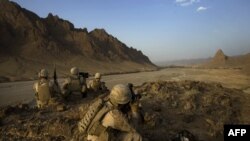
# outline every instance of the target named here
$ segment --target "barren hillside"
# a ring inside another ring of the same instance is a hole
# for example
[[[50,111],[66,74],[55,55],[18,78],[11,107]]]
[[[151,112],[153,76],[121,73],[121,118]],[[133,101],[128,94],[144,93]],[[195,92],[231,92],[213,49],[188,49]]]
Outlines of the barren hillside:
[[[109,34],[103,29],[95,29],[89,33],[86,28],[80,29],[75,28],[73,24],[68,21],[55,16],[50,13],[46,18],[41,18],[37,15],[21,7],[17,4],[13,2],[9,2],[8,0],[0,0],[0,7],[1,10],[0,15],[0,76],[2,80],[7,79],[5,80],[31,79],[35,76],[37,71],[42,67],[48,68],[51,72],[55,63],[57,65],[60,75],[66,74],[72,66],[78,66],[83,71],[88,71],[93,72],[98,71],[103,73],[114,72],[118,72],[137,71],[154,69],[155,65],[142,52],[127,46],[116,38]]]

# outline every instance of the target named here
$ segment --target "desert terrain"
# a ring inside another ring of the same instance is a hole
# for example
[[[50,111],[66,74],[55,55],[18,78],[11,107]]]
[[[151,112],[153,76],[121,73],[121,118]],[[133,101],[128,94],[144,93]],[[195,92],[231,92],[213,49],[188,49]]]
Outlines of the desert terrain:
[[[96,28],[90,31],[86,28],[77,28],[71,22],[51,13],[45,17],[41,17],[35,13],[24,8],[15,2],[7,0],[0,0],[0,35],[4,35],[0,39],[0,140],[21,140],[42,141],[83,140],[87,136],[78,132],[77,124],[82,118],[90,105],[99,95],[89,95],[83,100],[80,95],[72,95],[69,101],[60,100],[59,105],[53,105],[44,109],[38,109],[35,104],[33,85],[38,78],[37,74],[41,68],[45,68],[50,72],[48,77],[53,78],[53,71],[56,67],[59,84],[62,84],[71,67],[76,66],[83,72],[87,72],[92,76],[97,72],[104,74],[102,78],[109,90],[116,84],[122,84],[133,83],[135,92],[142,95],[140,101],[142,106],[141,110],[143,122],[136,127],[145,141],[211,141],[223,141],[223,124],[250,124],[250,52],[245,52],[236,56],[229,56],[219,49],[213,57],[165,62],[161,62],[161,67],[156,65],[141,51],[122,42],[116,37],[101,28]],[[89,77],[87,81],[93,78]]]
[[[139,125],[138,130],[146,140],[171,141],[177,141],[176,135],[183,134],[193,141],[206,141],[210,140],[219,141],[223,141],[223,125],[227,123],[230,124],[250,123],[249,117],[250,111],[250,77],[238,69],[205,69],[183,68],[169,68],[151,72],[145,72],[126,74],[104,76],[103,80],[110,89],[114,84],[123,83],[125,84],[130,82],[134,84],[136,92],[142,94],[141,102],[144,113],[144,124]],[[84,138],[83,135],[78,133],[77,124],[86,111],[86,109],[95,98],[93,96],[83,99],[76,97],[74,101],[68,102],[66,111],[48,110],[37,110],[34,106],[34,95],[32,89],[32,85],[35,81],[24,81],[20,82],[0,83],[1,96],[0,125],[1,139],[26,140],[69,140],[73,139],[78,140]],[[59,83],[62,83],[62,78]]]
[[[116,75],[111,75],[103,76],[103,80],[106,84],[109,89],[116,84],[122,83],[124,84],[128,83],[132,83],[135,85],[139,85],[145,82],[158,81],[172,81],[191,80],[196,81],[213,82],[222,84],[225,87],[232,88],[236,88],[244,91],[250,93],[250,77],[244,74],[241,70],[233,69],[203,69],[181,68],[170,68],[168,69],[163,69],[158,71],[146,72],[135,73]],[[34,93],[32,87],[35,81],[22,81],[19,82],[0,83],[0,105],[6,105],[15,103],[26,102],[30,101],[34,99]],[[62,83],[64,79],[60,79],[59,82]]]

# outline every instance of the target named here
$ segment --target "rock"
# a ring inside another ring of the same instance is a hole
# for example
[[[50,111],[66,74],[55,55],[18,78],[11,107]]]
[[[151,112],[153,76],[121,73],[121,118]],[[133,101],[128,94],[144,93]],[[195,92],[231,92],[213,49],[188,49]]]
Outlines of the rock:
[[[144,116],[144,120],[148,127],[153,128],[157,126],[161,121],[159,114],[160,113],[157,113],[153,112],[155,113],[150,113],[146,112]]]
[[[174,109],[175,108],[178,106],[178,102],[177,101],[173,101],[171,105]]]
[[[159,83],[154,83],[156,84],[153,84],[151,88],[152,92],[157,94],[159,91],[161,87]]]
[[[66,110],[66,106],[61,104],[62,105],[57,105],[56,107],[56,111],[60,112]]]
[[[185,109],[183,110],[189,111],[193,109],[194,107],[192,103],[190,102],[186,102],[183,108]]]

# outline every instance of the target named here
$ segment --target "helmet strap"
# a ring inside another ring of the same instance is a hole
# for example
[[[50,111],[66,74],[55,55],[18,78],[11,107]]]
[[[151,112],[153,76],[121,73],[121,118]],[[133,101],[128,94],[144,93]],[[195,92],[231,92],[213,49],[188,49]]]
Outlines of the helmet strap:
[[[110,100],[109,100],[112,105],[116,108],[117,108],[119,104],[118,105],[115,101],[110,98]]]

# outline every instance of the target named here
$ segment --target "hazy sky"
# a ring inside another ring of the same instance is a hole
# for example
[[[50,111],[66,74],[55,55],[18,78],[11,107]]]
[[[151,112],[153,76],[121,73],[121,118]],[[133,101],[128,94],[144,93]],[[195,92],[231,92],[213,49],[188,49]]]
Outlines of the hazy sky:
[[[49,12],[57,15],[62,18],[70,21],[78,28],[87,28],[89,32],[95,28],[104,28],[110,34],[116,37],[127,45],[138,49],[148,56],[154,62],[169,60],[183,59],[200,58],[209,57],[213,56],[217,49],[220,48],[228,55],[236,55],[250,52],[250,0],[14,0],[23,7],[34,12],[42,17],[46,17]]]

